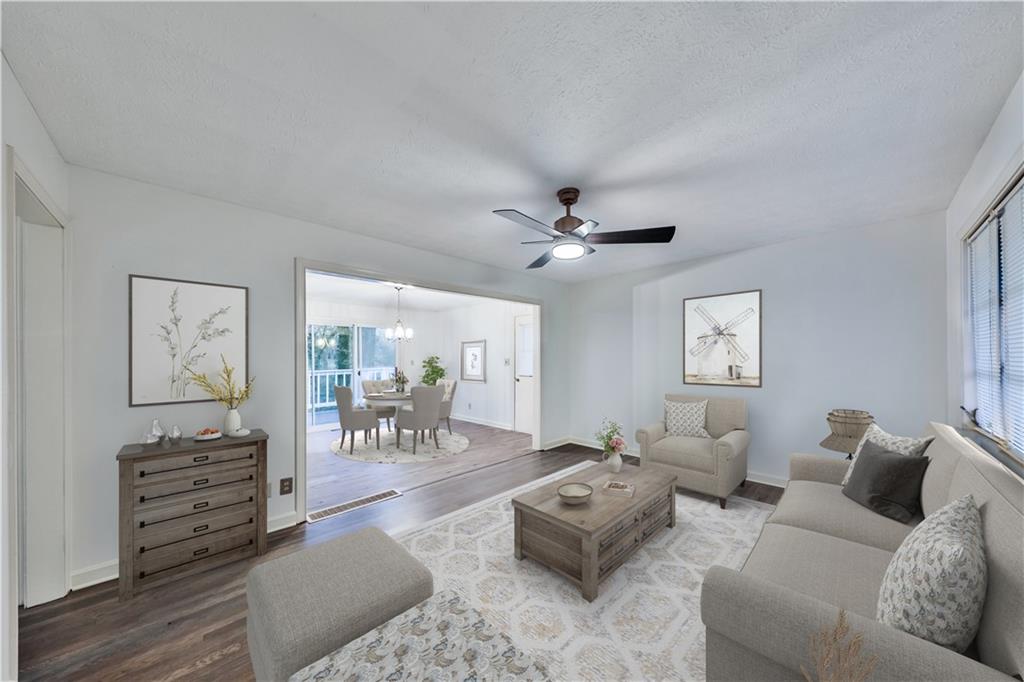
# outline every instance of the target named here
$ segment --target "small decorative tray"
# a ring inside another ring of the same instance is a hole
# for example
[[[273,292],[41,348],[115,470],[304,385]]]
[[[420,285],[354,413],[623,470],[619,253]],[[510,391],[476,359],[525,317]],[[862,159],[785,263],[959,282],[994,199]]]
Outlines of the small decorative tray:
[[[217,432],[217,433],[201,435],[197,434],[193,436],[193,441],[206,441],[215,440],[221,438],[223,434],[221,432]]]
[[[587,502],[593,493],[593,489],[590,485],[582,483],[568,483],[559,487],[557,491],[562,502],[568,505],[579,505]]]

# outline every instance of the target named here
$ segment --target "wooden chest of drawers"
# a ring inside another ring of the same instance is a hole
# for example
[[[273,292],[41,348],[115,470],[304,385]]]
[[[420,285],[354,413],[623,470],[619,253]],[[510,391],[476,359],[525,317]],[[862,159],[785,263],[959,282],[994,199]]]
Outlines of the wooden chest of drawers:
[[[267,434],[254,429],[248,437],[199,442],[184,438],[179,444],[125,445],[117,456],[119,468],[119,551],[120,597],[129,598],[139,591],[266,551],[266,470]]]

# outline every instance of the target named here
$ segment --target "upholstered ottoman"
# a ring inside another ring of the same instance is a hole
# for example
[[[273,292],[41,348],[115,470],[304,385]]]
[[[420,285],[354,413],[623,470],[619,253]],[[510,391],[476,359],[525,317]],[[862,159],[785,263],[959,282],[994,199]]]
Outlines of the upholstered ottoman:
[[[297,671],[430,597],[433,592],[432,576],[428,569],[379,529],[368,528],[326,543],[269,561],[252,569],[247,580],[248,619],[247,628],[249,652],[257,680],[284,680]]]

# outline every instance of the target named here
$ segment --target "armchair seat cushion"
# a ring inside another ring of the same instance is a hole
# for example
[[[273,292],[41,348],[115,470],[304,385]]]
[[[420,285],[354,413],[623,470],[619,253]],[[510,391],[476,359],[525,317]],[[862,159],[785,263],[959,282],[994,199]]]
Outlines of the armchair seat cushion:
[[[874,620],[881,585],[892,556],[891,552],[800,528],[776,524],[765,524],[761,537],[746,561],[741,573],[769,581]]]
[[[920,516],[905,524],[888,518],[863,507],[843,494],[841,486],[813,481],[791,480],[774,513],[768,518],[768,524],[778,524],[792,526],[822,533],[894,553],[903,540],[920,521]]]
[[[656,442],[650,446],[650,460],[655,463],[666,464],[711,474],[716,474],[716,462],[714,454],[715,439],[681,436],[668,436]]]

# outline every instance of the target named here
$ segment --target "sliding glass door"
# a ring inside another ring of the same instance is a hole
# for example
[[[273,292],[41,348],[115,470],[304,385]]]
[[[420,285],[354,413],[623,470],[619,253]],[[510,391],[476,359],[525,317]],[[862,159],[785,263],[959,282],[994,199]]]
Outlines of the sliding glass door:
[[[339,424],[334,392],[335,385],[352,388],[354,401],[358,404],[363,398],[361,380],[379,380],[391,378],[396,364],[395,342],[386,339],[382,328],[356,325],[312,325],[306,327],[307,384],[306,417],[307,428],[311,430],[338,428]]]

